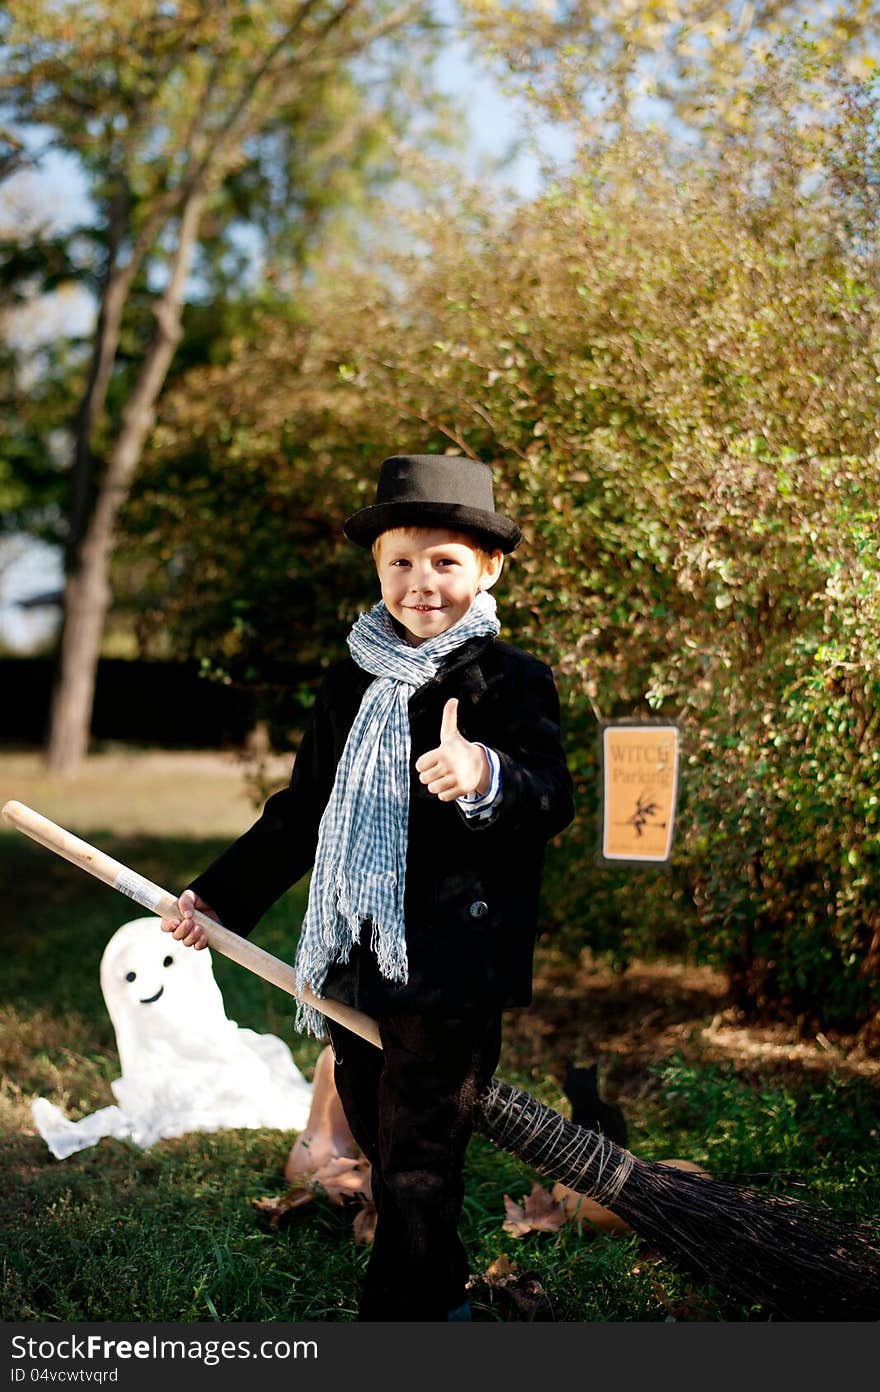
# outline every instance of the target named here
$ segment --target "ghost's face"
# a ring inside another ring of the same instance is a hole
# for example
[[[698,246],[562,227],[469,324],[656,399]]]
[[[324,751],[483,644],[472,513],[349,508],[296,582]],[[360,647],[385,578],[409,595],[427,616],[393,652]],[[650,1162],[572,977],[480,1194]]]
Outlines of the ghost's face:
[[[209,949],[194,951],[162,931],[159,918],[151,917],[126,922],[109,941],[101,959],[100,980],[105,1001],[117,1035],[117,1044],[124,1073],[137,1067],[140,1054],[161,1039],[187,1057],[188,1041],[198,1041],[229,1027],[219,988],[214,980]]]

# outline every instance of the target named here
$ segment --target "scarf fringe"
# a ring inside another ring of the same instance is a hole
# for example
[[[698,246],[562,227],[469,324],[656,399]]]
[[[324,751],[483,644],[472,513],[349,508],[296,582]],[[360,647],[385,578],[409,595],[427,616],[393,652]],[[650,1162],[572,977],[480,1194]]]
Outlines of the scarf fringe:
[[[348,961],[352,947],[360,941],[362,923],[371,923],[370,949],[384,978],[406,984],[408,972],[404,914],[411,750],[408,705],[411,693],[436,675],[444,659],[470,638],[497,634],[500,628],[494,599],[486,592],[479,592],[467,614],[454,627],[414,648],[397,635],[383,602],[358,618],[347,640],[355,662],[376,678],[365,691],[337,768],[333,788],[320,823],[308,904],[295,960],[296,980],[320,997],[330,965]],[[320,1039],[325,1033],[322,1016],[316,1008],[298,1002],[295,1027]]]

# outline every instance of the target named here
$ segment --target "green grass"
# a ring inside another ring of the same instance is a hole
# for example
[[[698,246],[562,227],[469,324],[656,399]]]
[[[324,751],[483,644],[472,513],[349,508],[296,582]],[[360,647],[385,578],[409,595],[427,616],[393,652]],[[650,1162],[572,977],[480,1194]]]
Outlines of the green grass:
[[[265,1130],[193,1134],[142,1150],[110,1139],[60,1162],[54,1159],[31,1123],[30,1100],[45,1094],[77,1118],[113,1101],[109,1083],[119,1074],[113,1031],[100,990],[97,968],[104,945],[120,924],[141,912],[113,891],[12,831],[0,834],[0,876],[7,887],[0,1020],[2,1171],[0,1177],[1,1317],[9,1321],[352,1321],[367,1249],[352,1241],[353,1210],[318,1200],[295,1213],[286,1228],[271,1230],[252,1207],[251,1199],[284,1193],[283,1167],[294,1135]],[[648,1158],[687,1156],[718,1174],[773,1174],[779,1184],[796,1175],[814,1196],[866,1218],[878,1210],[880,1175],[876,1085],[813,1075],[783,1084],[758,1070],[699,1064],[671,1054],[647,1070],[636,1103],[627,1106],[633,1151]],[[762,1311],[734,1304],[682,1277],[635,1237],[597,1236],[570,1223],[557,1232],[514,1237],[503,1231],[505,1193],[521,1202],[536,1176],[519,1161],[476,1136],[468,1153],[462,1234],[477,1273],[506,1256],[522,1277],[533,1275],[548,1297],[557,1321],[761,1320]],[[283,993],[215,954],[215,971],[229,1015],[240,1024],[283,1037],[309,1078],[321,1045],[294,1034],[292,1002]],[[182,840],[149,835],[119,837],[97,828],[89,839],[116,858],[173,891],[206,864],[227,839]],[[268,951],[288,959],[305,898],[300,886],[269,912],[254,937]],[[499,1074],[565,1112],[551,1038],[525,1075],[503,1058]],[[475,1293],[476,1319],[487,1321],[539,1317],[482,1286]]]

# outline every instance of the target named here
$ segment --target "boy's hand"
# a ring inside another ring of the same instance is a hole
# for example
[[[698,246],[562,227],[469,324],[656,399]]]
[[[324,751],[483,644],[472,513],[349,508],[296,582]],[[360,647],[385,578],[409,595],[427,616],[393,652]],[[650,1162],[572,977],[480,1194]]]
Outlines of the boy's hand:
[[[458,701],[450,698],[445,705],[442,718],[439,747],[422,754],[414,765],[423,784],[442,801],[452,801],[471,792],[486,793],[490,780],[490,769],[487,757],[482,747],[467,740],[460,734],[457,725]]]
[[[193,915],[196,908],[219,923],[217,915],[200,897],[190,890],[184,890],[177,901],[180,912],[180,918],[163,919],[161,925],[163,931],[169,932],[186,946],[202,949],[208,946],[208,940],[205,928],[194,922]]]

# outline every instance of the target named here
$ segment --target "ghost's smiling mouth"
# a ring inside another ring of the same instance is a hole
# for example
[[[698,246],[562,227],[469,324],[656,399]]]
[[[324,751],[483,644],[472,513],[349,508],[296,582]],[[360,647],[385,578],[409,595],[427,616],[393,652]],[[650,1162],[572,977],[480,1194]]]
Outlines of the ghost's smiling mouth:
[[[141,999],[140,1003],[145,1004],[153,1003],[160,998],[164,991],[164,986],[160,986],[157,992],[152,997]]]

